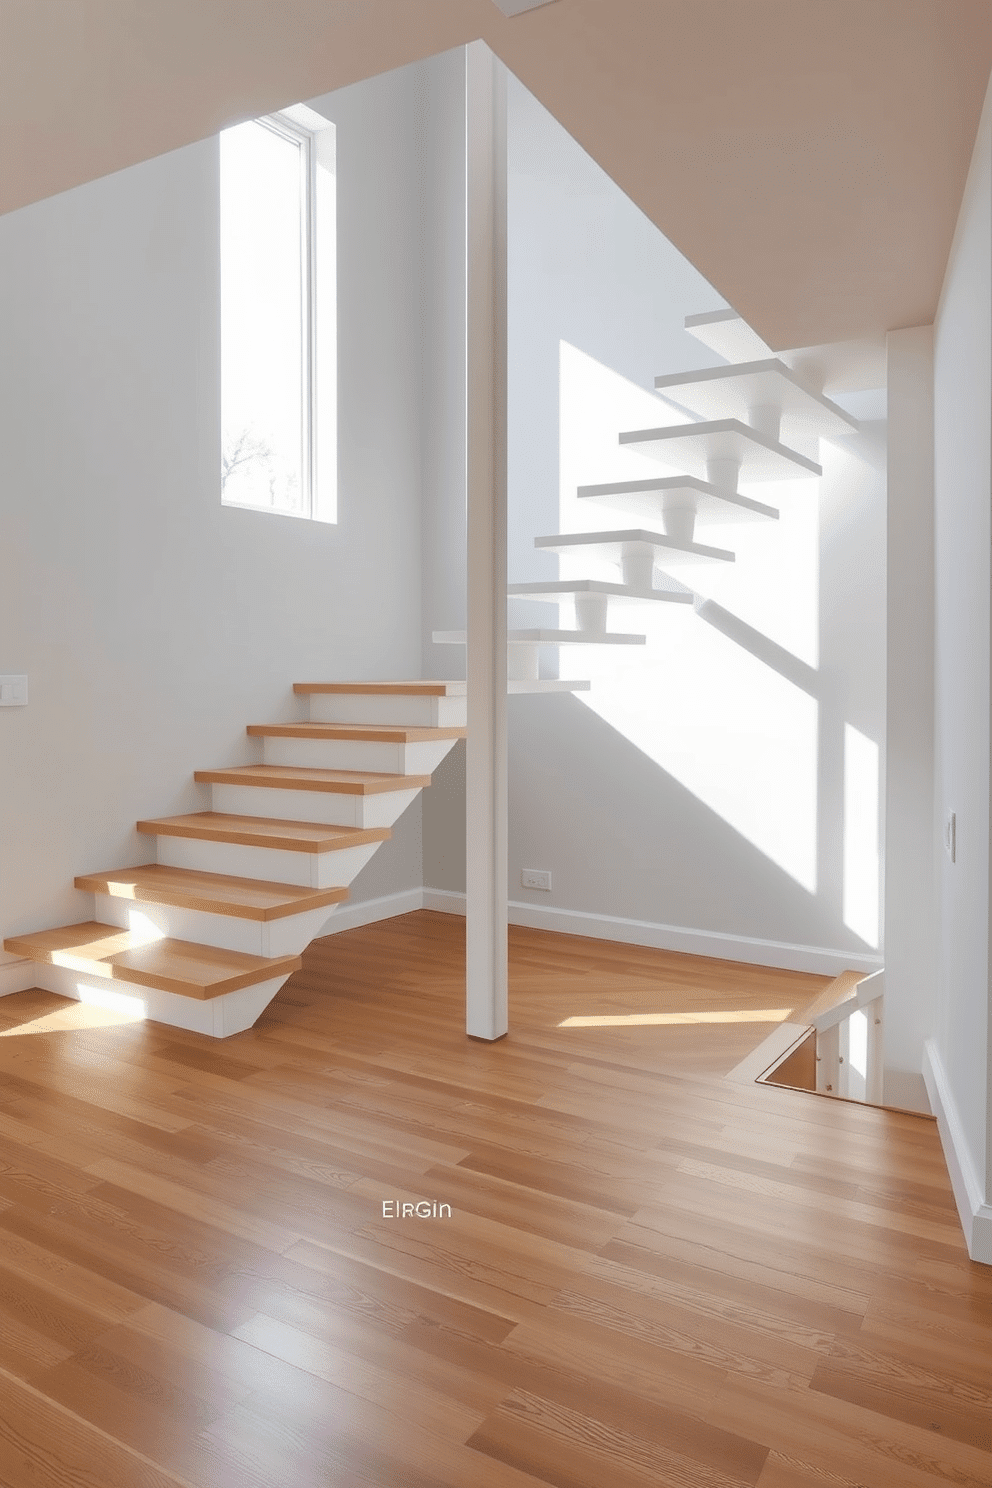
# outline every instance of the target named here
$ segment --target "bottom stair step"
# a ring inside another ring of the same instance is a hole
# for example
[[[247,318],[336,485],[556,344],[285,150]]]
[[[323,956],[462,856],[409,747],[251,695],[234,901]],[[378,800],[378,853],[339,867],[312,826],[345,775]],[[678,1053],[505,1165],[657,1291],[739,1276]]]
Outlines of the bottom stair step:
[[[169,938],[148,941],[147,936],[96,922],[83,923],[6,939],[3,949],[31,960],[105,979],[151,988],[202,1001],[286,976],[299,969],[302,963],[299,955],[267,958]]]

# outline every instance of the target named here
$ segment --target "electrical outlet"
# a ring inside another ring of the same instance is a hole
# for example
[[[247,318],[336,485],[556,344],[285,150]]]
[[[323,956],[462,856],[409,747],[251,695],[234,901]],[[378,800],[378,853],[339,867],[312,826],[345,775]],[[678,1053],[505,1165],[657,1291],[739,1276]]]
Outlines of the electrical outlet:
[[[524,888],[551,892],[552,876],[550,871],[546,870],[526,869],[521,870],[521,883]]]
[[[945,849],[951,861],[956,862],[956,812],[948,812],[945,822],[944,841]]]
[[[19,675],[5,674],[0,676],[0,706],[26,706],[28,702],[28,679],[26,675]]]

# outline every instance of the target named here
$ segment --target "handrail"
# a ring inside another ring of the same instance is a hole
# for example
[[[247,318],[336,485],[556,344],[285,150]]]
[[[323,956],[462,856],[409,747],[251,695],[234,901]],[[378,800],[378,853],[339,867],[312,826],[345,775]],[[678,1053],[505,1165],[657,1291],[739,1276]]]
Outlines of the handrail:
[[[858,981],[843,1000],[809,1020],[816,1034],[816,1090],[821,1093],[861,1100],[878,1105],[883,1104],[884,1062],[884,1029],[883,1018],[884,972],[880,971]],[[866,1024],[863,1072],[852,1059],[851,1018],[857,1013],[864,1013]]]
[[[862,1010],[884,994],[884,972],[878,971],[864,978],[855,984],[844,1000],[810,1019],[810,1024],[820,1033],[850,1017],[852,1013]]]

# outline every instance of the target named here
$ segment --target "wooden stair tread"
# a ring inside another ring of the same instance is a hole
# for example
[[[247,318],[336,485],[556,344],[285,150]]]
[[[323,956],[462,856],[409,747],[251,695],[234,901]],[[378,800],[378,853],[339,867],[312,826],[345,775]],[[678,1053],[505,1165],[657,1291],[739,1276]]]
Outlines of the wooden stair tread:
[[[143,834],[183,837],[302,852],[316,853],[337,850],[367,843],[387,840],[392,835],[389,828],[358,828],[211,812],[203,812],[137,822],[137,830]]]
[[[222,875],[155,864],[78,876],[74,880],[76,888],[141,903],[155,903],[264,922],[330,906],[348,898],[349,891],[344,886],[318,890],[293,885]]]
[[[205,1000],[298,971],[302,963],[300,956],[267,958],[169,938],[149,941],[140,934],[92,921],[10,938],[4,942],[5,949],[37,961],[84,973],[172,992],[178,995]]]
[[[448,697],[466,695],[466,681],[422,681],[355,683],[349,682],[295,683],[292,691],[299,695],[326,694],[359,695],[382,695]]]
[[[467,731],[464,726],[437,727],[379,724],[370,725],[341,723],[307,722],[303,723],[255,724],[247,726],[249,736],[302,738],[333,740],[355,740],[394,743],[407,743],[464,738]]]
[[[199,782],[359,795],[366,795],[425,788],[430,785],[431,775],[405,775],[371,772],[259,764],[196,771],[193,778]]]

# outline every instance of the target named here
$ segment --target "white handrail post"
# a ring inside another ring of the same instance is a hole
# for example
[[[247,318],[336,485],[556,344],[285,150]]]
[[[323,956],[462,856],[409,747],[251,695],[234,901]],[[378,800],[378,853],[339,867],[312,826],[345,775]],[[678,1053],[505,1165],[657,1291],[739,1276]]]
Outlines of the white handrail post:
[[[847,1098],[852,1098],[851,1063],[851,1020],[850,1016],[837,1025],[838,1043],[838,1063],[837,1078],[834,1093]]]
[[[466,953],[466,1031],[472,1037],[493,1041],[507,1033],[507,753],[506,522],[507,342],[506,315],[506,70],[483,41],[466,46],[466,461],[467,551]]]
[[[816,1059],[816,1089],[819,1093],[839,1095],[840,1059],[840,1048],[839,1025],[835,1023],[817,1034]]]
[[[878,997],[865,1008],[867,1025],[866,1102],[878,1105],[884,1104],[884,998]]]

